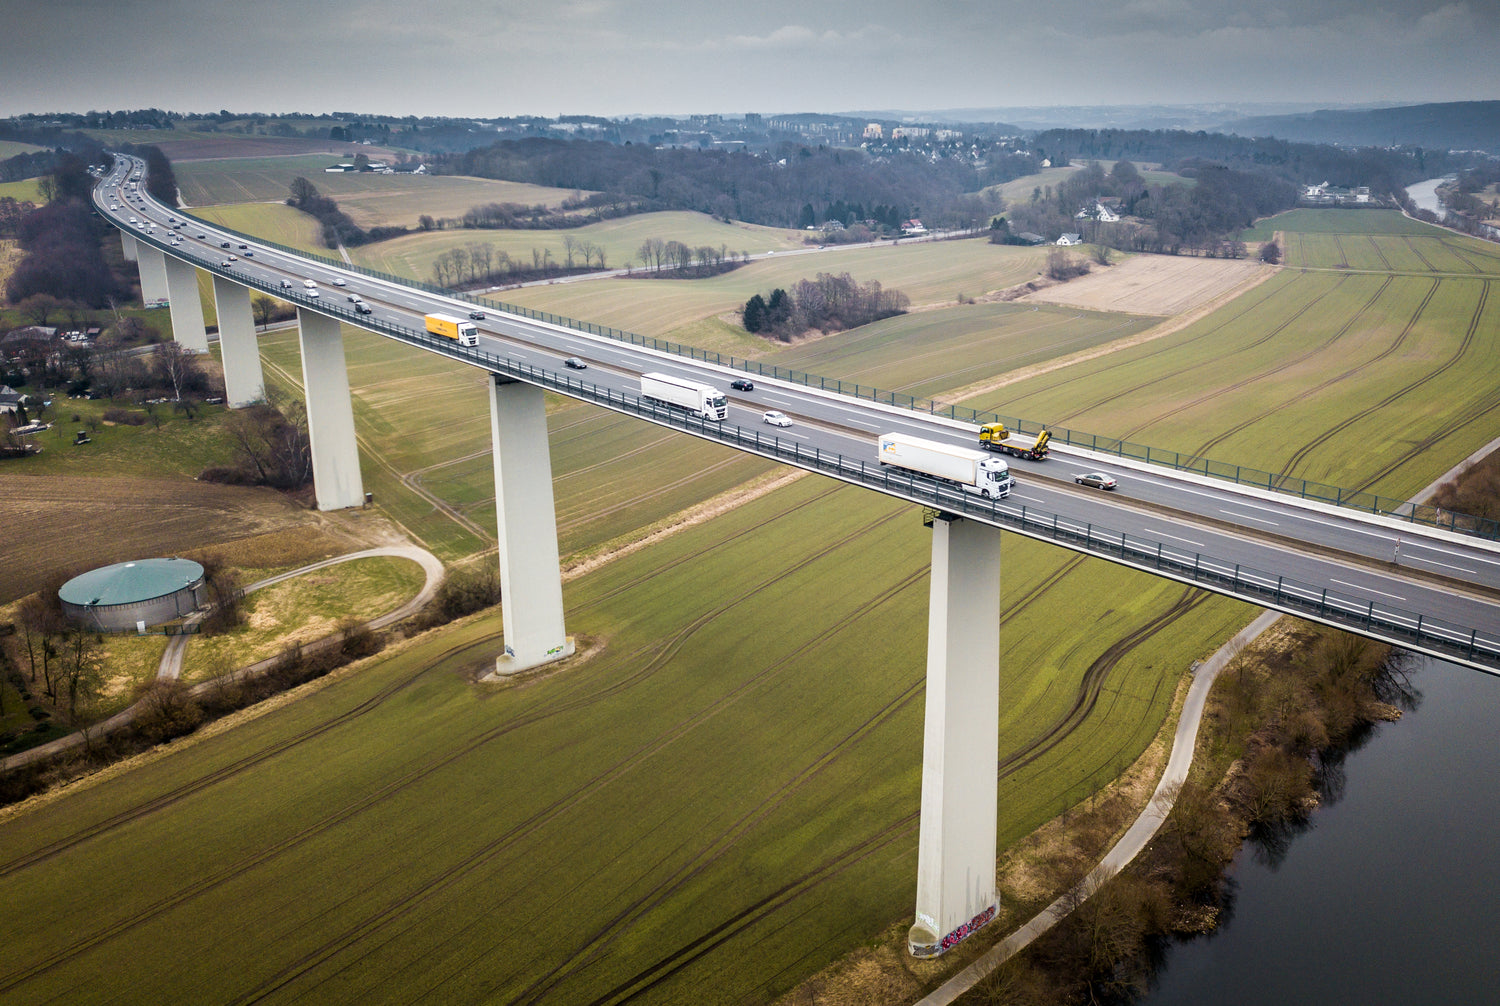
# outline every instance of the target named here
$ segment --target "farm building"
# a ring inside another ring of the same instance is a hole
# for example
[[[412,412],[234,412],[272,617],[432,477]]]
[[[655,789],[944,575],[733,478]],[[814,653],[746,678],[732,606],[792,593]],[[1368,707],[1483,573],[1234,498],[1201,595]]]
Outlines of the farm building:
[[[194,561],[177,558],[155,558],[114,564],[87,572],[71,579],[60,588],[59,595],[66,615],[77,622],[102,630],[128,631],[142,625],[159,624],[192,612],[206,601],[203,567]]]

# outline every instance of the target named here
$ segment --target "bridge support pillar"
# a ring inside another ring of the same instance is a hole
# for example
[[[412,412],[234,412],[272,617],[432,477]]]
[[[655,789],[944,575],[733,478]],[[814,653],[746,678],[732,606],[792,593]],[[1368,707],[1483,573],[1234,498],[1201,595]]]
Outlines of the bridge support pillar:
[[[199,353],[205,353],[209,350],[202,304],[197,281],[197,269],[190,263],[169,255],[163,255],[166,282],[174,340],[186,349]]]
[[[166,256],[158,248],[137,240],[136,245],[138,270],[141,284],[142,301],[148,307],[157,307],[165,305],[169,297],[165,262]]]
[[[574,644],[565,631],[553,487],[543,391],[537,387],[491,374],[490,397],[498,525],[498,541],[505,654],[498,659],[495,674],[503,676],[566,657],[574,651]]]
[[[994,918],[998,905],[996,882],[998,714],[999,689],[1000,530],[942,513],[932,521],[932,561],[918,875],[915,922],[908,935],[908,951],[919,958],[940,955]]]
[[[123,256],[126,261],[137,261],[137,243],[133,235],[122,230],[120,233]]]
[[[337,319],[298,307],[298,319],[310,444],[318,509],[327,511],[364,505],[364,500],[350,390],[340,324]]]
[[[226,401],[230,408],[242,408],[265,399],[263,371],[259,355],[249,288],[215,274],[213,285],[226,390]]]

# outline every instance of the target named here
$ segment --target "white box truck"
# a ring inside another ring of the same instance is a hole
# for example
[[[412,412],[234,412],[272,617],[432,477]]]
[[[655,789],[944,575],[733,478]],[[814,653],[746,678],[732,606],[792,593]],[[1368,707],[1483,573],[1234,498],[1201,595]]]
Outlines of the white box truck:
[[[727,417],[727,398],[723,392],[711,386],[672,376],[658,373],[641,374],[641,398],[685,410],[712,421],[724,421]]]
[[[993,499],[1008,497],[1014,484],[1006,462],[985,452],[923,439],[899,433],[887,433],[879,436],[877,454],[880,463],[929,476],[941,481],[957,485],[964,490]]]

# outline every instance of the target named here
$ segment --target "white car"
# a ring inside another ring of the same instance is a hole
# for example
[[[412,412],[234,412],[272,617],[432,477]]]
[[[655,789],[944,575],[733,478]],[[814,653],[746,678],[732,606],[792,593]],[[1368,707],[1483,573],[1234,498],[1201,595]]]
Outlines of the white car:
[[[763,422],[778,427],[790,427],[794,425],[793,420],[780,411],[772,410],[763,413]]]
[[[335,278],[331,281],[334,286],[342,287],[346,285],[346,281],[341,278]]]

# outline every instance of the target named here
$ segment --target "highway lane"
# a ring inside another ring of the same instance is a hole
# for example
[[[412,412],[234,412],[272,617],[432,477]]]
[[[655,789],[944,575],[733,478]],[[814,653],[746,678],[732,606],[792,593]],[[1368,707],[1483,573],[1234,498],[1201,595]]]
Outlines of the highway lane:
[[[1213,557],[1212,562],[1275,573],[1264,580],[1297,580],[1349,607],[1372,604],[1407,609],[1490,633],[1500,633],[1500,546],[1486,541],[1226,483],[1081,452],[1064,446],[1040,463],[1008,458],[1020,485],[1006,506],[1054,513],[1064,527],[1104,527],[1154,545],[1167,558]],[[874,463],[876,435],[894,430],[954,444],[977,446],[973,426],[748,374],[756,390],[730,393],[730,423],[795,443]],[[355,292],[375,308],[369,318],[421,330],[423,314],[436,308],[465,316],[475,305],[293,256],[206,225],[189,223],[180,245],[167,250],[227,276],[255,278],[299,306],[348,308],[347,295]],[[481,349],[521,363],[558,372],[562,357],[577,356],[591,365],[580,377],[628,396],[639,393],[639,372],[662,371],[726,388],[735,371],[541,322],[487,310],[481,327]],[[107,213],[129,230],[128,214],[158,222],[158,232],[177,213],[143,196]],[[1115,495],[1073,485],[1074,473],[1102,469],[1120,482]],[[760,414],[771,407],[792,416],[798,425],[776,432],[760,425]],[[316,279],[321,297],[309,299],[300,288],[302,278]],[[223,269],[226,254],[254,252]]]

